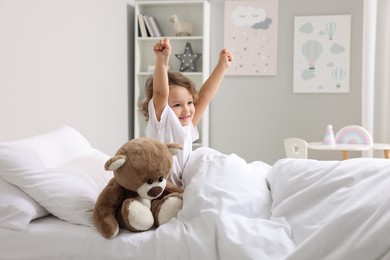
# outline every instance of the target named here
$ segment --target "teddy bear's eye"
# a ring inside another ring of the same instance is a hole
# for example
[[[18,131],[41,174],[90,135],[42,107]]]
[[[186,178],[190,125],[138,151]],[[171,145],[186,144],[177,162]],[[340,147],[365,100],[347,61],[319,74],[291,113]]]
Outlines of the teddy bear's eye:
[[[151,179],[150,179],[146,182],[150,185],[153,184],[154,181]]]
[[[158,179],[159,182],[163,182],[164,178],[163,177],[159,177],[159,181]]]

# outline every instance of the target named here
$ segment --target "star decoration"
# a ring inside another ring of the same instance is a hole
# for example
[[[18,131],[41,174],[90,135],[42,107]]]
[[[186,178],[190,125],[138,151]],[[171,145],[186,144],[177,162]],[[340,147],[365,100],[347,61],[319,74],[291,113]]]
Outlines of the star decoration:
[[[175,54],[176,57],[181,61],[180,70],[182,72],[183,72],[189,69],[190,70],[194,72],[198,71],[197,70],[195,61],[201,57],[201,54],[197,53],[193,53],[191,43],[187,42],[186,45],[185,50],[183,54]]]

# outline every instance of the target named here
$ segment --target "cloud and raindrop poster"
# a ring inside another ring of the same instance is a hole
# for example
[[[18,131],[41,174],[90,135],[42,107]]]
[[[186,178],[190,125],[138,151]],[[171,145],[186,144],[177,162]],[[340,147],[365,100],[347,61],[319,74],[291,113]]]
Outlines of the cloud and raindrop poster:
[[[305,16],[295,17],[294,24],[294,82],[293,84],[295,93],[345,93],[349,92],[350,68],[350,45],[351,23],[351,15],[333,15],[331,16]]]
[[[278,14],[278,0],[265,0],[261,1],[225,1],[225,21],[224,42],[226,47],[232,51],[234,56],[234,61],[227,73],[229,75],[255,75],[253,76],[273,75],[277,75],[277,44]]]

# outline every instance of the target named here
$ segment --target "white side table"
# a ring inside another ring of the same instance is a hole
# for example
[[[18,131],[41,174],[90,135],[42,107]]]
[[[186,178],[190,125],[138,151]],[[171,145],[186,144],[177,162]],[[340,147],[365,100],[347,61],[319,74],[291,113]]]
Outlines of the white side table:
[[[342,153],[342,159],[344,160],[349,158],[348,153],[348,151],[366,151],[374,148],[370,145],[360,144],[337,144],[331,145],[323,144],[323,142],[309,142],[308,145],[308,149],[319,150],[328,150],[341,151]],[[389,144],[389,148],[390,150],[390,146]]]
[[[374,143],[372,147],[373,150],[383,150],[384,154],[384,156],[385,158],[390,159],[390,144],[380,143]]]

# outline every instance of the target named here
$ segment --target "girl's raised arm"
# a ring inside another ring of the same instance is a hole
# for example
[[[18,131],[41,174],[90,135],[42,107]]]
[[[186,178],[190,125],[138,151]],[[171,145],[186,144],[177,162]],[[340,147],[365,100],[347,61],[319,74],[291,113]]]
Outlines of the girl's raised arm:
[[[231,64],[233,60],[233,56],[228,49],[224,48],[220,53],[218,62],[216,66],[212,72],[209,77],[202,86],[199,92],[198,100],[195,105],[195,114],[193,120],[193,125],[197,125],[201,119],[208,105],[218,90],[221,83],[224,77],[226,71]]]
[[[168,38],[164,38],[153,46],[153,50],[156,55],[155,69],[153,77],[153,100],[157,118],[159,122],[163,111],[168,102],[169,91],[168,74],[167,76],[168,69],[168,65],[171,52],[171,48],[170,43]]]

